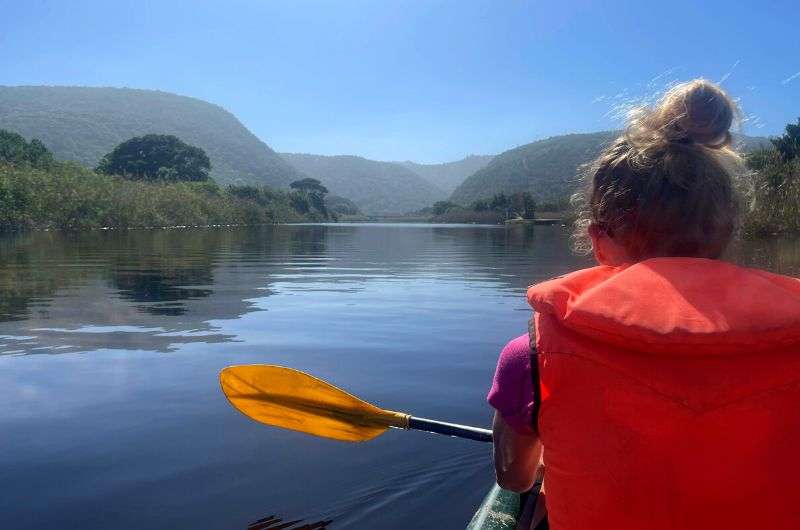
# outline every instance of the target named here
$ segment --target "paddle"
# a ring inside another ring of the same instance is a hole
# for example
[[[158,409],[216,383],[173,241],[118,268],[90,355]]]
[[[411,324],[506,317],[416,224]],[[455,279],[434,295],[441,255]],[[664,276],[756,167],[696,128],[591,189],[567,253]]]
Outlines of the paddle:
[[[289,368],[271,365],[244,365],[227,367],[220,374],[220,381],[223,392],[234,407],[248,417],[262,423],[326,438],[354,442],[367,441],[380,435],[390,427],[425,431],[486,442],[492,442],[491,431],[478,428],[413,417],[408,414],[385,410],[364,401],[324,381],[303,372]]]

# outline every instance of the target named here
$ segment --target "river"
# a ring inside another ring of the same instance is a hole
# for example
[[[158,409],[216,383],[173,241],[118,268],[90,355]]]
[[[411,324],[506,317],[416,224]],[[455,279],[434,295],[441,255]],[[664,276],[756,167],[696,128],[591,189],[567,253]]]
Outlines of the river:
[[[524,332],[530,314],[523,295],[528,284],[592,264],[588,258],[571,254],[567,230],[560,227],[339,224],[58,234],[38,233],[0,239],[0,528],[161,529],[236,530],[269,516],[309,522],[333,520],[329,528],[462,529],[493,481],[489,445],[415,432],[391,431],[370,442],[349,445],[255,424],[231,408],[219,389],[217,373],[228,364],[276,363],[307,371],[381,406],[425,417],[488,427],[492,413],[484,401],[498,352],[507,340]],[[773,241],[739,244],[730,259],[800,276],[800,242]]]

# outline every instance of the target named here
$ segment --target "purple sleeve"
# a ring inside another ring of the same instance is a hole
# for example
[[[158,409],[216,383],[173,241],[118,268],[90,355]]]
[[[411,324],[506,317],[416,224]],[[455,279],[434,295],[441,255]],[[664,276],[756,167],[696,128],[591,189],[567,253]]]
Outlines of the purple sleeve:
[[[535,434],[532,424],[532,415],[534,407],[534,399],[531,368],[531,352],[528,333],[510,341],[504,348],[500,354],[491,388],[487,398],[490,405],[495,408],[506,422],[517,432],[523,434]]]

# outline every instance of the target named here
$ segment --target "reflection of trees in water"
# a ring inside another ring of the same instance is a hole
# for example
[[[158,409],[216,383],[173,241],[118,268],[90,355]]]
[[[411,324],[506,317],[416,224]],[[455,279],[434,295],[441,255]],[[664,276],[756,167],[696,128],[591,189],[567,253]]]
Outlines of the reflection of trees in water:
[[[256,301],[272,293],[268,288],[271,276],[296,268],[324,268],[326,247],[325,226],[266,226],[246,229],[206,229],[88,232],[78,234],[38,233],[0,240],[0,337],[0,352],[24,352],[87,351],[97,349],[116,349],[168,351],[184,343],[230,341],[236,337],[224,334],[214,322],[235,319],[246,313],[257,310]]]
[[[222,243],[222,233],[218,230],[161,230],[152,232],[133,231],[124,233],[109,242],[111,246],[106,250],[109,254],[109,278],[123,300],[129,300],[138,304],[139,309],[157,315],[177,316],[186,312],[185,300],[209,297],[212,293],[214,259]]]
[[[85,351],[108,348],[167,351],[189,342],[221,342],[235,339],[222,331],[219,323],[267,307],[258,301],[278,290],[354,292],[364,289],[370,282],[403,279],[492,285],[517,297],[528,284],[592,264],[591,259],[574,256],[569,249],[567,229],[556,227],[498,227],[293,226],[234,229],[201,229],[117,232],[89,232],[72,235],[40,233],[0,239],[0,337],[0,351]],[[731,253],[737,262],[800,276],[800,241],[740,241]]]
[[[291,226],[284,228],[287,235],[288,251],[292,256],[315,256],[324,254],[327,248],[326,241],[326,237],[328,230],[327,226],[310,225],[308,226]],[[271,232],[273,236],[277,235],[274,230]]]
[[[73,237],[47,232],[8,236],[0,239],[0,322],[22,320],[28,317],[34,307],[43,308],[58,289],[84,279],[92,273],[80,266],[80,247],[76,245]]]
[[[99,277],[105,277],[117,288],[122,299],[142,303],[141,309],[156,314],[181,314],[186,308],[175,302],[208,296],[212,293],[214,252],[219,248],[221,238],[218,231],[133,231],[129,232],[89,232],[78,234],[66,234],[39,232],[0,239],[0,321],[21,320],[31,316],[31,307],[38,307],[42,316],[57,291],[66,289]]]
[[[0,263],[0,333],[0,352],[26,352],[85,351],[104,348],[161,351],[167,351],[182,343],[228,341],[236,338],[222,333],[213,321],[232,319],[255,309],[252,299],[270,295],[266,288],[268,279],[263,268],[252,264],[271,261],[273,254],[286,255],[289,241],[274,237],[272,226],[261,230],[228,229],[109,232],[88,232],[75,235],[40,233],[2,240]]]

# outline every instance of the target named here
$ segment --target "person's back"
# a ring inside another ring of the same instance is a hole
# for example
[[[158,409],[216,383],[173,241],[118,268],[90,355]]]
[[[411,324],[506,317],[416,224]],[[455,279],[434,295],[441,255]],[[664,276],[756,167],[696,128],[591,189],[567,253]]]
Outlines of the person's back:
[[[600,266],[577,272],[531,287],[527,298],[536,312],[534,322],[537,384],[529,395],[514,386],[526,368],[519,348],[502,355],[489,401],[498,409],[495,425],[497,481],[514,489],[524,489],[538,459],[538,444],[544,445],[545,483],[550,529],[565,530],[596,528],[632,529],[800,528],[800,495],[792,485],[800,471],[800,416],[793,411],[800,403],[800,281],[718,261],[733,232],[737,202],[729,173],[736,156],[727,150],[733,104],[711,83],[697,81],[674,88],[658,107],[633,122],[628,134],[601,155],[592,170],[585,217]],[[524,420],[526,410],[537,417]]]
[[[598,267],[533,287],[528,294],[535,309],[542,395],[538,419],[539,434],[545,449],[547,499],[551,528],[680,529],[736,528],[797,528],[800,523],[800,498],[794,485],[800,472],[800,414],[795,413],[800,401],[800,281],[788,286],[783,278],[712,260],[685,258],[656,258],[620,270]]]

